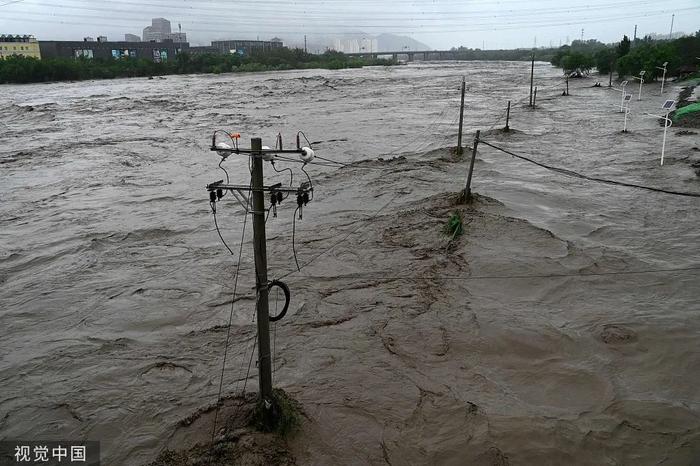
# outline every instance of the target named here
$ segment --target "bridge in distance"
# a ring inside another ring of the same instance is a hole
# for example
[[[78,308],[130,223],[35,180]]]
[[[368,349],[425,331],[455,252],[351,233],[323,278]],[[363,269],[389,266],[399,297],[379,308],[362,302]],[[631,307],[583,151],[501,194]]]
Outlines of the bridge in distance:
[[[455,50],[433,50],[429,51],[397,51],[345,53],[346,56],[368,58],[373,59],[392,56],[390,57],[395,60],[403,59],[409,61],[414,61],[418,60],[422,61],[439,60],[455,60],[459,59],[459,51]]]
[[[464,53],[457,50],[402,50],[404,51],[388,52],[362,52],[346,53],[345,55],[351,57],[374,58],[386,58],[390,57],[395,60],[417,61],[444,60],[459,60],[461,54],[463,57]]]

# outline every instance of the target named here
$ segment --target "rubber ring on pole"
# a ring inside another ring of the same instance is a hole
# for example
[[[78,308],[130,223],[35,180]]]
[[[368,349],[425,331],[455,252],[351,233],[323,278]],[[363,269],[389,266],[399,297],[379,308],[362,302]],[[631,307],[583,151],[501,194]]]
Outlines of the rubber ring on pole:
[[[285,298],[285,302],[284,306],[282,310],[278,315],[269,317],[269,322],[275,322],[281,320],[287,313],[290,302],[290,292],[289,288],[285,283],[278,280],[274,280],[268,284],[268,291],[273,287],[277,286],[283,291]]]

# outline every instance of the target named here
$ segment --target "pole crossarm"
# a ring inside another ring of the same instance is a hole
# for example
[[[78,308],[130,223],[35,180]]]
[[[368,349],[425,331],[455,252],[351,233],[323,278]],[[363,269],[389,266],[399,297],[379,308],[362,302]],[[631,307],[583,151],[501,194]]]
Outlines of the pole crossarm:
[[[307,192],[311,189],[307,182],[297,187],[283,187],[279,184],[269,186],[255,187],[255,188],[249,185],[242,185],[226,184],[221,181],[217,181],[206,186],[207,191],[216,191],[217,189],[228,190],[255,192],[273,192],[290,193]]]
[[[263,149],[258,151],[250,149],[224,148],[222,148],[211,146],[210,149],[211,151],[228,153],[239,154],[252,154],[256,155],[273,154],[302,154],[304,153],[303,149],[291,149],[287,150],[275,149]]]

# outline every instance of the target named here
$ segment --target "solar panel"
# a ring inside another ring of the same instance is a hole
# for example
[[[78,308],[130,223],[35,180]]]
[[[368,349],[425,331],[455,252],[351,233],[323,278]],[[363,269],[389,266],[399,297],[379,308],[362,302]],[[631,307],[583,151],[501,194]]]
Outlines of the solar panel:
[[[662,108],[666,110],[670,110],[675,104],[675,101],[673,100],[668,100],[663,104]]]
[[[625,95],[624,97],[624,101],[626,101],[626,102],[631,100],[632,96],[630,95]]]

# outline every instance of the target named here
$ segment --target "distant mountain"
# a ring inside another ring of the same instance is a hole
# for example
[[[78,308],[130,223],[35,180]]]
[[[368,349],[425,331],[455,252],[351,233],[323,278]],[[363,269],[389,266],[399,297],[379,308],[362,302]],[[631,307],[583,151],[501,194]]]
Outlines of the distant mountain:
[[[433,50],[430,46],[406,36],[400,36],[392,34],[381,34],[376,37],[378,44],[378,48],[380,52],[389,51],[401,51],[405,50],[420,51]]]

